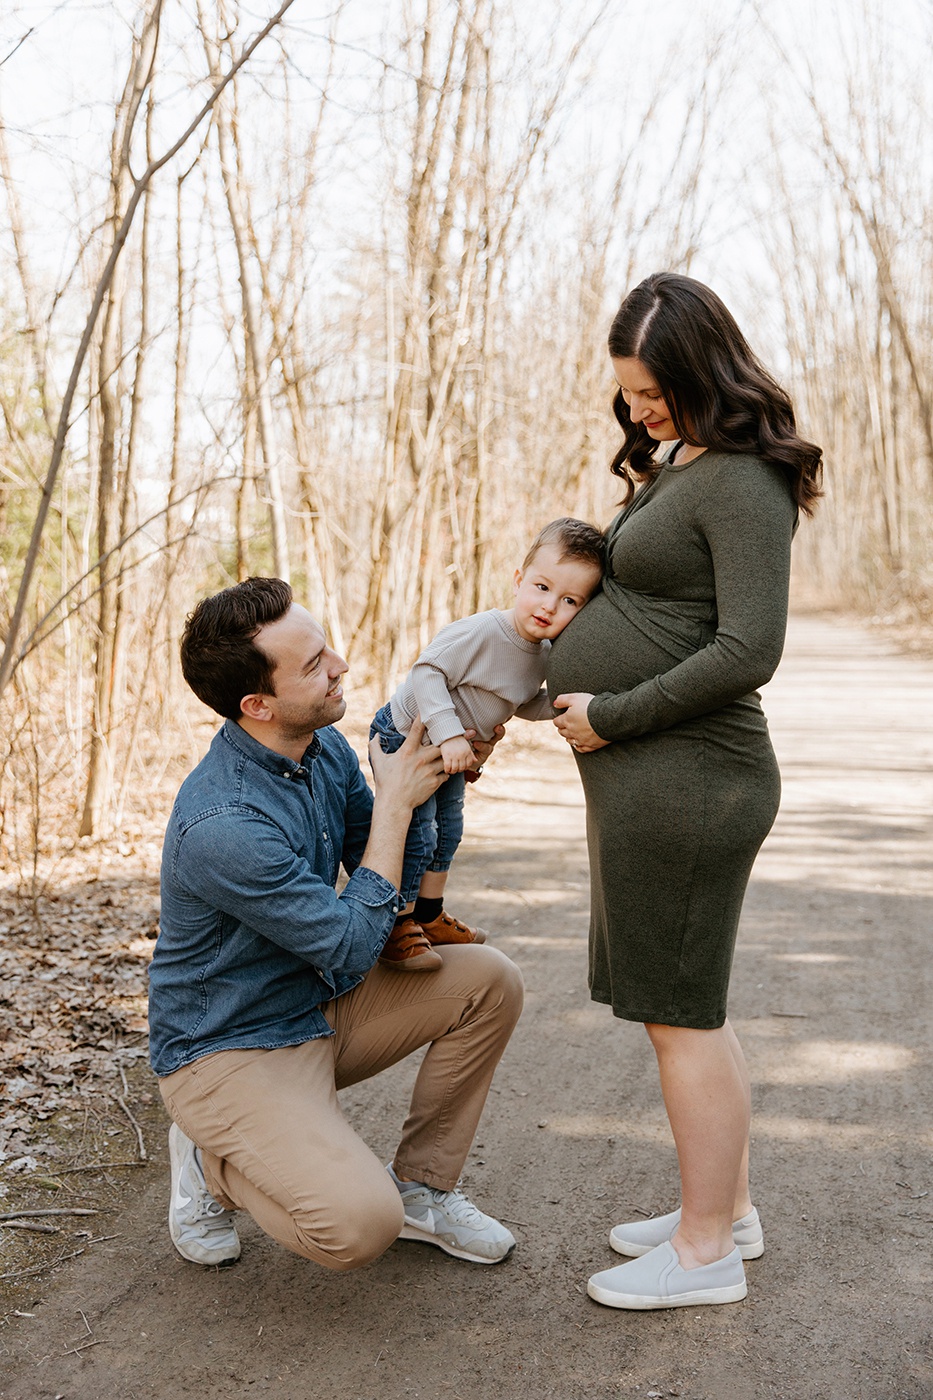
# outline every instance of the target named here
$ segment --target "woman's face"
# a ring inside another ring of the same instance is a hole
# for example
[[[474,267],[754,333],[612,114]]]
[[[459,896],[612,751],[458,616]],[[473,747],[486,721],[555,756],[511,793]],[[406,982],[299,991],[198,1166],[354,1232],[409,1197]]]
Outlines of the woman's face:
[[[674,425],[660,390],[651,372],[636,357],[612,358],[612,366],[633,423],[643,423],[650,437],[659,442],[676,441],[680,436]]]

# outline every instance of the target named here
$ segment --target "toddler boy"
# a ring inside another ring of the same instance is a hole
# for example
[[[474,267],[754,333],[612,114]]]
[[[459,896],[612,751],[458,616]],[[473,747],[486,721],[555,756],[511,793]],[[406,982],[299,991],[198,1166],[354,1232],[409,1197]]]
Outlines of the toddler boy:
[[[555,717],[543,684],[550,642],[559,635],[599,586],[604,564],[604,536],[594,525],[565,516],[550,523],[539,533],[514,577],[515,601],[512,609],[486,611],[446,625],[420,655],[406,679],[374,718],[369,737],[379,736],[384,752],[396,751],[417,716],[424,722],[430,742],[441,748],[447,779],[432,797],[413,813],[406,844],[401,893],[405,905],[381,954],[382,965],[400,971],[430,971],[442,966],[435,944],[485,942],[486,932],[469,926],[443,911],[443,897],[449,870],[462,836],[465,784],[477,761],[464,730],[474,729],[481,740],[492,740],[495,728],[515,715],[534,721]]]

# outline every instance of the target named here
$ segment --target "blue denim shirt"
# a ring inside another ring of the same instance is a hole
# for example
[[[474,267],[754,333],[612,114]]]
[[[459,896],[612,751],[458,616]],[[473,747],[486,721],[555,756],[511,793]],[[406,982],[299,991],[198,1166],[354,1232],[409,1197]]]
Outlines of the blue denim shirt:
[[[162,1077],[204,1055],[224,1049],[277,1048],[332,1034],[320,1006],[356,986],[377,960],[399,909],[399,893],[384,877],[359,864],[369,831],[373,800],[349,743],[332,727],[317,732],[300,765],[259,743],[229,719],[214,738],[206,755],[181,786],[168,826],[163,852],[160,932],[150,970],[150,1052],[154,1071]],[[351,877],[339,897],[335,889],[340,863]]]

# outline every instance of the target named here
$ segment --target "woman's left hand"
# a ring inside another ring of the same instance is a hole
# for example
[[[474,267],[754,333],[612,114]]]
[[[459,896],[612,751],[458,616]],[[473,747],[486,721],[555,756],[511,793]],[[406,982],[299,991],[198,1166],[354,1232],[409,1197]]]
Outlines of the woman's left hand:
[[[587,719],[587,706],[594,697],[591,693],[569,693],[560,695],[553,701],[554,709],[560,709],[564,712],[553,720],[554,725],[575,751],[581,753],[592,752],[607,745],[610,741],[600,738],[591,727]]]

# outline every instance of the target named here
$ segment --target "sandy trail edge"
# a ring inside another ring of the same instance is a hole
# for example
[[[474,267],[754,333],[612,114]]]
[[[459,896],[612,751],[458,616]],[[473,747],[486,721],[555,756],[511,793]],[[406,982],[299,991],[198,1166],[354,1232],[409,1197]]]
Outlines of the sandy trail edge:
[[[585,988],[586,876],[582,799],[571,759],[545,726],[526,727],[497,757],[469,804],[469,843],[459,864],[452,907],[483,922],[524,969],[528,1007],[499,1073],[467,1173],[468,1188],[483,1205],[513,1222],[520,1249],[497,1270],[465,1266],[422,1246],[401,1243],[356,1275],[331,1275],[283,1252],[244,1222],[244,1258],[235,1269],[204,1273],[175,1256],[164,1225],[168,1175],[157,1164],[128,1192],[116,1239],[36,1286],[35,1318],[15,1320],[0,1344],[1,1400],[141,1400],[145,1397],[269,1395],[360,1400],[681,1396],[686,1400],[928,1400],[933,1393],[930,1015],[933,896],[933,662],[903,656],[866,628],[800,617],[792,623],[785,663],[764,697],[786,782],[781,816],[755,870],[737,955],[730,1011],[748,1052],[755,1089],[755,1183],[769,1244],[764,1259],[749,1265],[750,1297],[738,1306],[633,1315],[601,1309],[582,1295],[586,1274],[613,1262],[605,1235],[616,1219],[675,1204],[676,1167],[644,1035],[588,1001]],[[347,1111],[378,1153],[389,1156],[415,1066],[410,1063],[345,1096]],[[84,1332],[81,1309],[99,1345],[65,1355]]]

